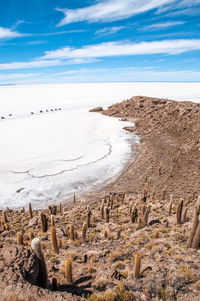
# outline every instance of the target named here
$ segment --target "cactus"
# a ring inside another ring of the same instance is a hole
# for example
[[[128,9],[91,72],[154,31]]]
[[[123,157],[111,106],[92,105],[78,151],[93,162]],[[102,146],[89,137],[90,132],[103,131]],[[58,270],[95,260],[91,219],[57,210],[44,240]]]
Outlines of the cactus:
[[[5,223],[3,226],[3,227],[5,231],[9,231],[10,228],[8,223]]]
[[[145,212],[147,208],[144,204],[142,207],[142,214],[144,217]]]
[[[17,232],[17,244],[22,245],[24,244],[23,240],[23,236],[21,232]]]
[[[155,186],[154,184],[151,196],[151,200],[153,200],[155,196]]]
[[[142,200],[145,202],[146,202],[148,193],[148,184],[145,184],[145,186],[143,192],[143,196]]]
[[[137,253],[135,256],[134,272],[135,279],[136,278],[138,279],[140,276],[141,260],[141,254]]]
[[[200,244],[200,223],[199,223],[196,229],[196,230],[193,240],[192,244],[192,248],[197,249],[199,248]]]
[[[88,223],[84,222],[82,228],[82,239],[85,240],[86,240],[87,224]]]
[[[131,223],[133,223],[137,220],[138,214],[137,208],[135,204],[134,207],[133,206],[130,218]]]
[[[56,230],[55,226],[51,226],[51,230],[50,228],[51,234],[51,239],[54,251],[57,253],[59,253],[58,244],[57,243]]]
[[[90,221],[92,213],[88,204],[87,213],[87,226],[89,229],[90,225]]]
[[[155,238],[159,238],[159,229],[157,229],[154,234],[154,238],[157,239]]]
[[[106,230],[104,230],[104,238],[107,239],[108,237],[108,231]]]
[[[187,220],[187,216],[188,208],[185,208],[184,212],[183,210],[183,214],[181,218],[181,222],[182,224],[186,222]]]
[[[76,203],[76,196],[74,192],[73,199],[73,203]]]
[[[61,249],[62,247],[62,240],[60,239],[58,239],[58,248]]]
[[[46,214],[45,215],[42,211],[40,216],[41,220],[41,228],[42,232],[46,232],[48,229],[48,224]]]
[[[63,208],[61,202],[59,206],[60,211],[60,215],[63,215]]]
[[[47,270],[45,262],[43,253],[41,247],[40,241],[39,238],[34,238],[31,243],[31,247],[34,252],[36,255],[38,259],[39,269],[37,281],[39,286],[43,288],[47,288],[47,281],[48,277]]]
[[[29,238],[31,242],[32,241],[34,237],[34,234],[32,230],[30,230],[29,234]]]
[[[173,201],[173,194],[171,194],[170,197],[169,209],[168,211],[169,217],[171,214],[172,207]]]
[[[57,213],[57,206],[55,205],[50,205],[52,206],[48,206],[50,215],[56,215]]]
[[[148,219],[150,211],[150,206],[149,204],[144,214],[143,219],[144,224],[147,225],[148,223]]]
[[[126,192],[124,191],[123,190],[122,197],[122,204],[124,204]]]
[[[105,212],[106,218],[105,216],[106,222],[107,223],[109,223],[109,211],[108,207],[105,208]]]
[[[33,218],[33,215],[31,203],[29,203],[29,214],[30,218]]]
[[[78,240],[79,238],[78,232],[75,230],[74,232],[74,236],[75,240]]]
[[[177,224],[181,224],[181,220],[183,205],[183,199],[180,199],[177,207],[176,217],[177,221]]]
[[[131,217],[133,205],[133,202],[130,202],[129,209],[129,214]]]
[[[117,231],[117,239],[120,239],[121,235],[121,230],[119,228]]]
[[[163,191],[162,198],[162,200],[165,200],[166,192],[167,187],[166,185]]]
[[[100,208],[101,218],[104,219],[104,206],[103,204]]]
[[[9,222],[8,221],[7,217],[6,212],[3,211],[3,220],[4,224]]]
[[[192,228],[190,233],[187,245],[187,247],[191,247],[192,245],[194,236],[196,232],[196,230],[198,226],[199,222],[198,217],[199,213],[199,209],[197,205],[195,208],[193,222]]]
[[[55,226],[55,224],[54,215],[51,215],[51,226]]]
[[[112,195],[111,194],[110,201],[110,208],[113,209],[113,201],[114,199]]]
[[[74,241],[75,239],[74,226],[73,224],[70,224],[69,231],[70,240]]]
[[[72,263],[71,259],[67,259],[65,262],[65,275],[67,282],[67,284],[71,284],[73,283],[72,278]]]
[[[58,287],[57,278],[53,277],[55,278],[52,278],[52,289],[53,291],[57,291],[58,289]]]

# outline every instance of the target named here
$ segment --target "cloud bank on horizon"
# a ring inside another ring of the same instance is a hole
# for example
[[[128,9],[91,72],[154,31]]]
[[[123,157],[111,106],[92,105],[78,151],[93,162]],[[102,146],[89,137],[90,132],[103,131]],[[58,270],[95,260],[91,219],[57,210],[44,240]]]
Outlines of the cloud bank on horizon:
[[[9,83],[40,83],[104,81],[161,81],[200,81],[199,73],[200,67],[200,26],[199,22],[200,8],[200,0],[181,0],[101,0],[97,1],[85,0],[77,0],[70,3],[66,0],[60,0],[56,2],[52,0],[21,0],[20,4],[10,0],[0,3],[0,84]]]

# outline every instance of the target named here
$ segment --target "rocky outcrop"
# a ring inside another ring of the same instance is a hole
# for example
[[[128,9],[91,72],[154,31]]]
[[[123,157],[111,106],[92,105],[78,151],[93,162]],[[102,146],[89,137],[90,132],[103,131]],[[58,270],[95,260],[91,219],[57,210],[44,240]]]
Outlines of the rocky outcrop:
[[[90,110],[88,111],[91,112],[102,112],[103,111],[103,107],[96,107]]]

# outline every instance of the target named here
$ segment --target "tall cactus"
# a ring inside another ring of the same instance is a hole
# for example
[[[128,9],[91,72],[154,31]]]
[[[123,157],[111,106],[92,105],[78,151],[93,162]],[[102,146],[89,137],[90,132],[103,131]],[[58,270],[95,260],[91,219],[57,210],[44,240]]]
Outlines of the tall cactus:
[[[109,223],[109,210],[107,206],[105,209],[106,223]]]
[[[47,289],[47,283],[48,277],[47,268],[45,263],[44,256],[42,251],[40,242],[39,238],[34,238],[31,243],[31,247],[34,252],[36,255],[38,259],[39,266],[38,279],[37,278],[38,286],[39,286],[45,289],[46,287]]]
[[[22,245],[24,244],[23,240],[23,236],[21,232],[17,232],[17,244]]]
[[[171,214],[172,207],[173,203],[173,194],[171,194],[170,197],[169,207],[168,211],[169,217]]]
[[[45,213],[41,212],[40,218],[41,220],[41,228],[42,232],[46,232],[48,229],[48,225],[47,218]]]
[[[29,214],[30,218],[33,218],[32,206],[30,202],[29,204]]]
[[[200,223],[199,223],[196,230],[193,240],[192,244],[192,248],[197,249],[199,248],[200,244]]]
[[[54,251],[57,253],[59,253],[59,248],[58,247],[56,234],[56,230],[55,226],[51,226],[51,239]]]
[[[137,253],[135,256],[134,272],[135,279],[136,278],[140,278],[140,274],[141,262],[141,254]]]
[[[74,241],[75,239],[74,226],[73,224],[70,224],[69,231],[70,240]]]
[[[67,284],[71,284],[73,283],[72,274],[72,260],[68,258],[65,262],[65,275],[67,282]]]
[[[177,224],[181,224],[181,220],[183,205],[183,199],[180,199],[177,207],[176,217],[177,221]]]
[[[84,222],[82,228],[82,239],[85,240],[86,240],[87,224],[88,223]]]
[[[189,237],[187,245],[188,247],[192,247],[194,237],[199,223],[200,209],[200,201],[198,201],[195,207],[194,214],[193,222],[191,231]]]

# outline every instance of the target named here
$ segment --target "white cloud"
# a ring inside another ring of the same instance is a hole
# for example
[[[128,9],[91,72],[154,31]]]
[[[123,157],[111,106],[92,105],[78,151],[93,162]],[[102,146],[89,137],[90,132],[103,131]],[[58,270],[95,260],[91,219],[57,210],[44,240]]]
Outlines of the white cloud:
[[[141,55],[150,54],[169,54],[171,55],[178,54],[194,50],[200,50],[200,39],[182,39],[178,40],[168,40],[160,41],[144,42],[136,43],[114,42],[110,42],[85,46],[77,49],[68,47],[63,48],[53,51],[47,51],[41,59],[60,59],[93,58],[105,57],[118,56]]]
[[[95,62],[100,58],[107,57],[127,56],[142,55],[161,54],[174,55],[183,53],[191,51],[200,50],[200,39],[176,39],[172,40],[155,41],[147,42],[143,42],[137,43],[120,41],[116,42],[111,42],[89,45],[85,46],[81,48],[73,48],[67,47],[59,49],[52,51],[46,51],[44,56],[36,58],[34,60],[27,62],[16,62],[6,63],[0,64],[0,70],[22,69],[35,68],[41,68],[45,67],[66,65],[79,64],[83,64]]]
[[[23,34],[16,31],[13,31],[12,29],[0,27],[0,39],[10,39],[18,37],[22,37],[27,36],[27,34]]]
[[[105,27],[100,29],[95,32],[97,35],[101,35],[102,36],[107,35],[114,34],[119,31],[125,28],[125,26],[115,26],[111,27]]]
[[[20,69],[37,68],[45,67],[56,66],[63,64],[62,61],[58,60],[33,60],[35,61],[23,62],[16,62],[6,63],[0,64],[0,70],[5,70]]]
[[[62,12],[66,15],[57,26],[62,26],[70,23],[83,21],[94,22],[110,22],[125,19],[137,14],[143,13],[150,10],[159,8],[165,5],[175,2],[175,0],[117,0],[99,0],[98,3],[90,6],[78,9],[56,9]],[[190,0],[193,1],[195,0]]]
[[[64,60],[64,61],[60,59],[54,60],[45,60],[37,59],[27,62],[16,62],[6,63],[0,64],[0,70],[9,70],[24,69],[41,68],[57,66],[66,65],[86,64],[91,63],[98,61],[97,59],[93,58],[72,58],[74,59]]]
[[[158,23],[152,24],[145,26],[142,27],[143,30],[152,29],[158,29],[167,28],[179,25],[185,24],[187,22],[183,21],[167,21],[169,22]]]
[[[30,78],[35,77],[41,75],[38,73],[14,73],[10,74],[0,74],[0,79],[1,81],[5,81],[8,82],[12,80],[19,79]]]
[[[157,13],[162,13],[168,11],[176,11],[196,7],[200,5],[200,0],[145,0],[99,0],[96,4],[82,8],[78,9],[57,9],[57,11],[63,12],[65,16],[57,26],[62,26],[70,23],[77,22],[86,21],[91,22],[111,22],[128,18],[132,16],[152,10],[157,8]]]

